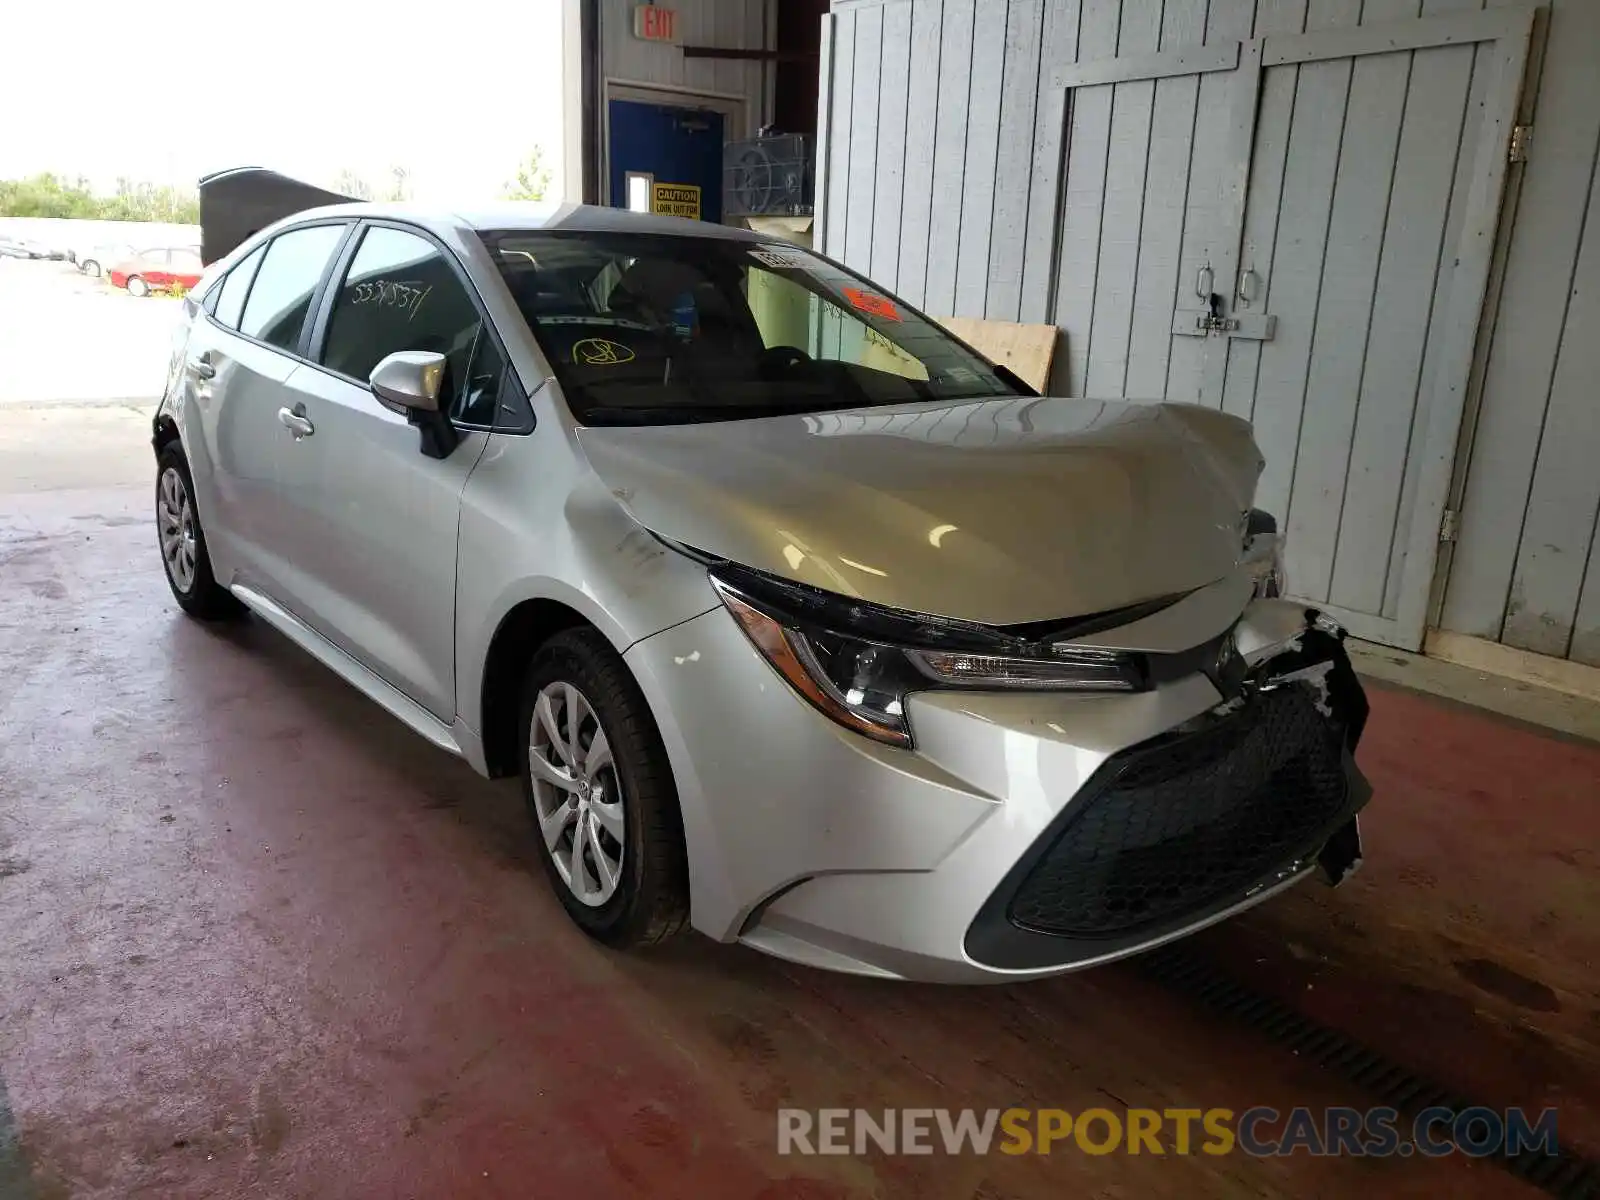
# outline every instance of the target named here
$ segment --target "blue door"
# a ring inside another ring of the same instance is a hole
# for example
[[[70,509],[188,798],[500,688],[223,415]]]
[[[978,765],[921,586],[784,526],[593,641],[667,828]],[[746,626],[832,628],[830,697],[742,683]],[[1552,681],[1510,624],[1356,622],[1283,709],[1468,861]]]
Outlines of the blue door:
[[[722,157],[724,141],[724,115],[715,111],[614,99],[609,102],[610,196],[613,207],[629,207],[629,175],[647,176],[648,180],[633,183],[635,196],[650,185],[654,211],[690,216],[713,222],[721,220]]]

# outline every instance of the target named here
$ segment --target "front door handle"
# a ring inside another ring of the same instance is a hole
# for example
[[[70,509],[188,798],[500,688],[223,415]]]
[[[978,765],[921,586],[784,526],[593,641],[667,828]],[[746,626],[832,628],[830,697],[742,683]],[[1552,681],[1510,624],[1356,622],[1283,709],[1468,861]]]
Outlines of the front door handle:
[[[286,407],[278,410],[278,418],[281,423],[292,432],[297,440],[314,434],[314,424],[304,416]]]

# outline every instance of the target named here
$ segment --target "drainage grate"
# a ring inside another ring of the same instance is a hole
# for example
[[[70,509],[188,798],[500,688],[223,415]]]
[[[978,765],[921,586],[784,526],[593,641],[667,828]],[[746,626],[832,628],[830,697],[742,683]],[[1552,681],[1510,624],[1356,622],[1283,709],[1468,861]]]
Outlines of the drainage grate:
[[[1313,1022],[1278,1001],[1239,985],[1187,950],[1168,947],[1143,956],[1135,961],[1145,975],[1214,1011],[1232,1016],[1310,1061],[1336,1072],[1380,1101],[1410,1117],[1435,1105],[1460,1111],[1477,1105],[1417,1075],[1382,1055],[1363,1046],[1338,1031]],[[1499,1155],[1483,1158],[1560,1200],[1600,1200],[1600,1163],[1565,1149],[1554,1155]]]

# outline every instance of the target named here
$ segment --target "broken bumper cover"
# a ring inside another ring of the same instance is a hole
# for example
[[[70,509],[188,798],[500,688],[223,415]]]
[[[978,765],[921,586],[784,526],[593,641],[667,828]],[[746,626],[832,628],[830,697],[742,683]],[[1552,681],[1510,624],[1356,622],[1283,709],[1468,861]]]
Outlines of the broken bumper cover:
[[[1336,631],[1287,600],[1256,600],[1232,628],[1233,651],[1211,665],[1139,693],[1095,695],[935,691],[909,697],[914,749],[890,748],[839,728],[785,686],[724,611],[713,611],[634,645],[626,656],[660,723],[678,787],[691,863],[691,915],[701,932],[808,965],[881,977],[967,983],[1037,978],[1103,963],[1159,945],[1252,906],[1315,871],[1319,854],[1370,794],[1351,757],[1367,708]],[[1050,889],[1076,886],[1080,912],[1052,915]],[[1305,788],[1304,802],[1277,813],[1275,799],[1291,783]],[[1032,875],[1062,854],[1071,870]],[[1241,837],[1251,844],[1248,856],[1226,853]]]
[[[1251,663],[1237,659],[1227,701],[1183,725],[1111,756],[995,889],[968,930],[964,948],[974,961],[1007,970],[1036,968],[1070,955],[1098,958],[1136,952],[1235,912],[1322,865],[1325,878],[1337,885],[1360,864],[1360,844],[1355,815],[1372,794],[1352,757],[1367,717],[1367,701],[1341,644],[1343,632],[1311,612],[1298,637]]]

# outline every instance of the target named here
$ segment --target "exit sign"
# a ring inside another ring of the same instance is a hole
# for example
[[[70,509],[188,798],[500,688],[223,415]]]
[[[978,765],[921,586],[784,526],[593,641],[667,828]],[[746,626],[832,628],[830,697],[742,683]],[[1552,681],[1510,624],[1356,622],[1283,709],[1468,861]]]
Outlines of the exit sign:
[[[677,14],[675,10],[651,4],[637,6],[634,10],[634,33],[641,40],[674,44],[679,42]]]

